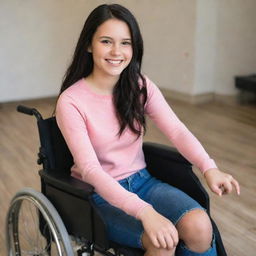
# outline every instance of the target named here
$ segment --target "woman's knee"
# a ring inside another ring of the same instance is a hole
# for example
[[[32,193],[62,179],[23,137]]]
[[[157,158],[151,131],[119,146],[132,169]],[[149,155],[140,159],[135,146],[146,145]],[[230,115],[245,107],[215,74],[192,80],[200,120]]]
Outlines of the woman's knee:
[[[182,219],[178,222],[177,227],[179,234],[180,239],[183,240],[188,247],[192,247],[198,250],[205,250],[209,248],[211,244],[213,231],[212,230],[212,226],[211,221],[207,213],[203,210],[199,209],[196,209],[191,211],[184,215]]]

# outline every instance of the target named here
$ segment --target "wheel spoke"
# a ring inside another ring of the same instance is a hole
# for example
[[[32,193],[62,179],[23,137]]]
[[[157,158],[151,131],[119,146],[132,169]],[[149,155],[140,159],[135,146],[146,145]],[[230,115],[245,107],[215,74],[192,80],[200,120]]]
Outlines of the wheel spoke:
[[[9,255],[25,256],[26,255],[42,256],[51,255],[68,256],[73,255],[73,250],[66,230],[58,214],[48,199],[43,196],[42,194],[31,189],[25,189],[22,191],[18,192],[14,198],[13,198],[11,206],[8,212],[8,219],[6,228],[8,243],[7,241]]]

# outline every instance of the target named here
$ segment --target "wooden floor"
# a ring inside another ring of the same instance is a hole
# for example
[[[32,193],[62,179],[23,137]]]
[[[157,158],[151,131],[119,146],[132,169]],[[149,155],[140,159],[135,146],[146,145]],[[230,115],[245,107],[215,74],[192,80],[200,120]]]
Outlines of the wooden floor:
[[[228,105],[213,103],[198,105],[191,105],[176,101],[171,101],[170,104],[181,119],[203,144],[209,153],[216,161],[219,166],[219,168],[230,173],[239,180],[241,187],[241,196],[232,195],[219,198],[210,192],[212,214],[221,232],[227,252],[229,256],[256,256],[256,104],[242,106],[237,104]],[[9,202],[15,192],[24,187],[32,187],[40,191],[37,171],[39,167],[36,163],[38,145],[39,141],[37,131],[35,119],[31,116],[27,116],[17,113],[15,109],[16,104],[9,103],[0,105],[0,203],[1,207],[0,226],[0,255],[5,255],[5,235],[4,231],[5,221],[5,217]],[[36,108],[46,117],[52,114],[54,103],[52,99],[27,102],[27,105]],[[152,141],[165,144],[169,144],[164,136],[149,122],[148,132],[144,139],[147,141]],[[197,169],[195,172],[201,177]]]

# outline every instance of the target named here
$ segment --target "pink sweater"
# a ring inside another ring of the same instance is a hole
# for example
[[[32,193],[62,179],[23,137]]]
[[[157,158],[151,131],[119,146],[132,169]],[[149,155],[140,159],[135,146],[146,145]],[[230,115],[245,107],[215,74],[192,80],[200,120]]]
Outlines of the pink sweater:
[[[137,137],[127,128],[120,138],[117,134],[119,130],[119,124],[116,117],[111,95],[99,95],[90,90],[83,78],[62,93],[57,103],[56,116],[58,125],[74,158],[74,165],[71,170],[73,176],[90,184],[95,188],[95,191],[111,204],[121,209],[127,213],[137,218],[144,207],[149,206],[149,204],[142,200],[135,194],[124,189],[117,181],[127,177],[146,166],[142,149],[143,136],[136,140]],[[216,168],[215,162],[209,156],[199,142],[176,116],[164,98],[156,85],[146,77],[148,95],[148,99],[145,108],[145,112],[155,123],[185,158],[195,165],[203,172],[211,168]]]

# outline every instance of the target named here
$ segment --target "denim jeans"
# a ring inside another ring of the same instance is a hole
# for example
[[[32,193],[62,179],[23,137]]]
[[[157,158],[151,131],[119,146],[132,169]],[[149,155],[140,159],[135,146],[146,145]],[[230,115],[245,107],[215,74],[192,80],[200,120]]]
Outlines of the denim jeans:
[[[213,238],[211,246],[206,252],[201,253],[197,253],[192,251],[187,248],[185,244],[181,241],[178,246],[175,253],[175,256],[217,256],[217,252],[216,247],[215,238]]]
[[[197,209],[205,210],[200,204],[180,190],[151,176],[146,169],[143,169],[138,172],[118,182],[129,191],[137,194],[142,199],[152,205],[155,210],[170,220],[174,225],[187,213],[192,210]],[[144,231],[141,221],[138,220],[132,216],[128,215],[121,210],[111,205],[95,192],[92,197],[93,201],[98,212],[101,216],[106,225],[108,238],[113,241],[123,245],[143,249],[142,242],[142,235]],[[186,256],[191,255],[198,255],[213,256],[218,254],[209,254],[207,251],[206,254],[196,254],[188,250],[184,244],[180,243],[179,248],[176,255],[182,255]],[[214,251],[215,242],[212,246]]]

